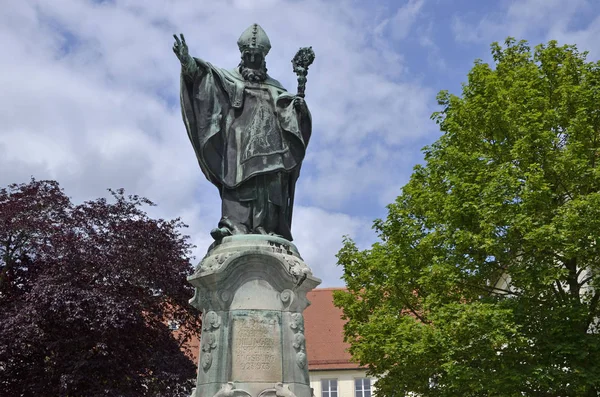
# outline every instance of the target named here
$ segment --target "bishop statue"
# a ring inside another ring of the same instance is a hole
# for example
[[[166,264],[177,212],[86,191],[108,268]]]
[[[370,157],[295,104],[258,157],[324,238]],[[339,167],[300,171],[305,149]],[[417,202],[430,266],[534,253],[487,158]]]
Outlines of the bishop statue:
[[[311,134],[311,116],[304,99],[304,87],[295,95],[286,91],[279,82],[268,75],[265,59],[271,47],[270,41],[264,30],[256,23],[243,32],[237,43],[241,54],[241,60],[238,66],[232,70],[221,69],[201,59],[190,56],[183,34],[175,38],[173,49],[181,63],[181,87],[180,96],[183,119],[201,169],[208,180],[218,188],[222,202],[221,217],[217,227],[210,232],[217,242],[226,236],[240,234],[266,234],[279,236],[291,241],[292,210],[296,183]],[[304,67],[294,64],[294,70],[304,71],[297,81],[305,80],[308,65],[312,59]]]

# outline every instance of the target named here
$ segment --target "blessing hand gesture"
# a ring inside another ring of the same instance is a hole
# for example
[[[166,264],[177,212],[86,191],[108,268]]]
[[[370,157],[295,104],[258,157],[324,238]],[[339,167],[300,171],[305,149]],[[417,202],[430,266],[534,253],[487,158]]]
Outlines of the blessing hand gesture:
[[[185,41],[184,35],[180,33],[181,40],[174,34],[173,36],[175,40],[175,44],[173,46],[173,50],[176,55],[182,64],[186,63],[189,57],[188,47]]]

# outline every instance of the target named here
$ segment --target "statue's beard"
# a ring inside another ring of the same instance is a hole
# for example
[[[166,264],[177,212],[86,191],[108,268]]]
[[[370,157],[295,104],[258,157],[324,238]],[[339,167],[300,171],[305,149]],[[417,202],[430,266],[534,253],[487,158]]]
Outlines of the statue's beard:
[[[267,70],[265,61],[258,70],[256,69],[245,66],[243,62],[239,66],[239,70],[244,79],[251,82],[261,82],[267,79]]]

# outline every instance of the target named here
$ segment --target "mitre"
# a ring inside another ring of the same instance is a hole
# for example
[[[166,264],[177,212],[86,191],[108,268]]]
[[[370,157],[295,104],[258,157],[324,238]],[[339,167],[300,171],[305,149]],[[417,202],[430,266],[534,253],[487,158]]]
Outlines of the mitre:
[[[255,23],[253,24],[244,31],[240,37],[237,42],[239,48],[242,53],[246,50],[250,50],[257,49],[261,51],[264,56],[266,56],[270,50],[271,46],[269,39],[262,27]]]

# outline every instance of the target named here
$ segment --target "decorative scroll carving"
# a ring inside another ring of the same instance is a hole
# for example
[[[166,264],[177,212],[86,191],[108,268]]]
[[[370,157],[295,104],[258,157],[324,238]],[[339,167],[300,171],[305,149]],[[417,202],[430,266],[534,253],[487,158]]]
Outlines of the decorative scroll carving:
[[[221,290],[219,293],[219,298],[224,302],[229,302],[231,299],[232,295],[230,291],[226,290]]]
[[[288,385],[283,385],[282,383],[278,383],[275,387],[276,395],[278,397],[296,397],[294,393],[290,390]]]
[[[229,383],[223,385],[219,391],[213,396],[215,397],[233,397],[234,393],[235,386],[234,386],[233,382],[227,382]]]
[[[200,310],[203,310],[206,306],[210,307],[212,299],[212,293],[208,290],[200,288],[195,288],[194,296],[189,302],[190,304]]]
[[[306,354],[303,317],[301,313],[292,313],[291,316],[290,328],[294,331],[294,339],[292,345],[296,351],[296,364],[301,368],[305,368],[307,364],[307,358]]]
[[[296,361],[297,365],[301,368],[305,368],[307,363],[307,357],[305,353],[305,338],[302,333],[298,333],[294,335],[294,339],[293,346],[297,351],[296,357]]]
[[[289,289],[285,289],[287,290],[282,291],[280,295],[280,298],[284,306],[290,306],[293,301],[295,297],[295,295],[293,291]]]
[[[288,385],[285,385],[281,383],[277,383],[273,388],[266,389],[259,393],[257,397],[296,397],[294,393],[290,390]]]
[[[216,349],[217,345],[217,334],[215,331],[221,326],[221,319],[217,313],[213,311],[208,311],[203,318],[203,330],[201,338],[201,351],[202,349],[201,361],[202,367],[205,372],[211,367],[213,359],[212,354],[212,350]]]
[[[220,265],[224,263],[231,255],[231,253],[221,253],[216,256],[216,262]]]
[[[221,387],[221,389],[213,396],[216,397],[249,397],[252,395],[251,394],[245,391],[240,389],[236,389],[236,388],[233,382],[229,382],[225,384]]]
[[[211,255],[211,250],[209,250],[200,263],[195,267],[194,275],[198,276],[203,274],[217,271],[222,268],[227,266],[227,262],[234,256],[234,252],[222,252],[215,255]]]
[[[306,277],[306,275],[311,274],[311,270],[305,263],[294,256],[286,255],[285,259],[289,267],[288,270],[290,274],[296,277]]]

